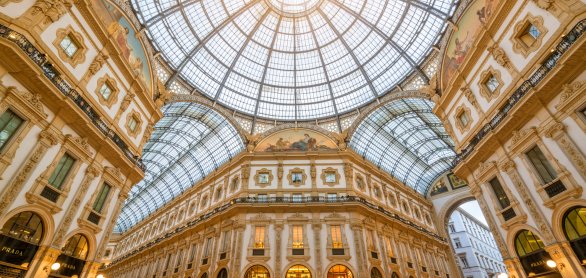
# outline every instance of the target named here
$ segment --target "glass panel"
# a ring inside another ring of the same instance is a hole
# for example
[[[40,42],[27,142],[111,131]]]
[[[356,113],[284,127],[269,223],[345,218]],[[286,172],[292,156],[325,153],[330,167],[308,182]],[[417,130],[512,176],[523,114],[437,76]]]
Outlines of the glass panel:
[[[231,232],[229,231],[224,231],[223,239],[222,250],[223,251],[227,251],[229,249],[230,243],[230,238]]]
[[[265,232],[265,227],[263,226],[256,226],[255,229],[255,237],[254,248],[258,248],[260,249],[264,248]]]
[[[107,82],[105,82],[101,87],[99,91],[99,92],[105,100],[109,100],[110,96],[112,92],[112,88],[109,86]]]
[[[70,58],[74,56],[77,51],[79,47],[71,37],[70,35],[66,35],[60,43],[60,45],[65,54]]]
[[[343,248],[343,245],[341,231],[341,226],[339,225],[332,225],[330,229],[331,229],[332,244],[332,248]]]
[[[60,189],[64,182],[75,161],[69,154],[65,153],[59,161],[47,182],[56,188]]]
[[[23,123],[23,119],[18,116],[10,110],[6,110],[0,117],[0,152],[6,144],[18,129],[21,125]]]
[[[563,222],[563,227],[568,240],[572,241],[578,239],[582,238],[586,236],[586,208],[581,207],[570,210],[566,215]]]
[[[1,233],[4,235],[34,244],[38,245],[44,235],[44,228],[43,223],[40,217],[36,214],[32,212],[22,212],[12,217],[6,222],[2,228]]]
[[[523,257],[532,253],[542,250],[544,246],[540,238],[535,235],[531,232],[527,230],[521,230],[517,235],[515,241],[515,245],[517,253],[519,257]]]
[[[486,80],[485,85],[490,92],[492,93],[496,91],[496,90],[500,84],[496,77],[495,76],[491,74],[489,78]]]
[[[312,277],[310,272],[308,268],[302,265],[294,265],[287,271],[286,278],[310,278]]]
[[[510,206],[510,201],[500,182],[497,178],[494,178],[488,182],[491,186],[498,201],[501,206],[502,209],[506,208]]]
[[[557,178],[557,174],[543,153],[537,145],[530,150],[526,154],[538,175],[543,183],[547,184],[551,182]]]
[[[295,248],[303,248],[303,226],[301,225],[293,225],[292,228],[292,232],[293,238],[292,247]]]
[[[327,278],[351,278],[354,276],[353,275],[349,268],[343,265],[333,265],[329,270],[327,276]]]
[[[100,214],[102,210],[108,196],[111,186],[107,184],[103,184],[94,202],[92,209]]]
[[[253,266],[247,270],[244,276],[244,278],[270,278],[270,276],[269,272],[264,266],[256,265],[254,266]]]
[[[87,256],[87,253],[89,249],[88,242],[87,238],[83,235],[79,234],[76,234],[68,240],[64,248],[63,249],[63,253],[66,255],[77,258],[83,260],[85,260]]]

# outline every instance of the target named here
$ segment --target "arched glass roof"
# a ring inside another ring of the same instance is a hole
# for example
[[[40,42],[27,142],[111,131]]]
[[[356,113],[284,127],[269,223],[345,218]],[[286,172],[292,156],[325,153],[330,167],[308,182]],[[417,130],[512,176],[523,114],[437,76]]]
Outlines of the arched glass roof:
[[[216,111],[209,107],[195,103],[185,103],[181,102],[168,104],[163,109],[164,117],[157,123],[150,139],[145,146],[142,157],[147,169],[143,180],[133,186],[123,207],[115,228],[115,232],[122,232],[127,230],[149,215],[172,199],[178,196],[216,169],[244,150],[244,144],[235,127]]]
[[[361,122],[352,136],[349,145],[353,150],[391,175],[422,194],[426,194],[433,181],[440,175],[446,172],[451,166],[451,162],[455,156],[453,149],[453,142],[447,134],[442,123],[432,112],[433,102],[421,99],[402,99],[390,102],[374,111]]]
[[[419,66],[429,54],[432,46],[437,42],[459,0],[207,0],[131,0],[132,4],[155,47],[175,72],[167,82],[168,86],[179,76],[209,98],[242,113],[267,119],[290,120],[305,120],[323,118],[341,114],[365,105],[385,94],[414,71],[426,78]]]

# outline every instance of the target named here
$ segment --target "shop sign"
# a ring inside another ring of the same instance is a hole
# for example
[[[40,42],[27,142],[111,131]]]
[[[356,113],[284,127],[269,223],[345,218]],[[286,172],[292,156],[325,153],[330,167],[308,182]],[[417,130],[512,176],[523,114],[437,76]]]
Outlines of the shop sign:
[[[33,244],[10,237],[4,235],[0,235],[0,261],[19,266],[27,267],[34,257],[38,249],[38,246]]]

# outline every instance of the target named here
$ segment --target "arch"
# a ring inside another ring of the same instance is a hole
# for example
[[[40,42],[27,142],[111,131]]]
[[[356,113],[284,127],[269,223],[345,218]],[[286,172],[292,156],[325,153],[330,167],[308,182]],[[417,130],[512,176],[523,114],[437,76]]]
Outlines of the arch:
[[[202,278],[208,278],[208,274],[209,273],[205,272],[199,277]]]
[[[222,268],[218,273],[216,276],[216,278],[228,278],[228,270],[227,272],[226,268]]]
[[[77,233],[67,239],[65,244],[62,250],[62,254],[72,257],[74,257],[82,260],[86,260],[88,256],[89,252],[89,241],[86,236],[80,233]]]
[[[329,266],[328,265],[326,277],[329,278],[355,278],[354,273],[351,268],[344,264],[336,263],[334,263]]]
[[[570,244],[570,246],[578,260],[578,261],[582,263],[586,261],[586,206],[576,206],[566,211],[564,215],[562,225],[566,237]]]
[[[370,274],[370,278],[383,278],[383,276],[381,272],[378,268],[374,267],[371,270]]]
[[[97,254],[97,242],[95,236],[95,234],[89,230],[85,228],[80,228],[74,230],[67,234],[64,238],[67,239],[77,234],[81,234],[85,236],[88,241],[88,245],[89,247],[87,255],[87,259],[88,261],[94,259]],[[62,244],[61,248],[65,247],[66,242],[65,240]]]
[[[243,277],[246,278],[269,278],[271,277],[271,273],[269,269],[265,266],[261,264],[255,264],[249,267],[248,267]]]
[[[529,277],[543,274],[552,273],[554,270],[548,267],[545,263],[547,260],[551,260],[551,257],[545,249],[545,245],[537,234],[527,229],[521,229],[514,233],[514,245],[513,247],[523,269]],[[560,276],[551,276],[554,277],[562,277]]]
[[[1,230],[3,235],[38,246],[42,241],[46,235],[43,221],[41,217],[34,212],[30,211],[23,211],[12,216],[5,221],[2,226]]]
[[[321,134],[327,137],[331,140],[339,144],[343,141],[337,133],[331,132],[319,126],[313,124],[303,123],[285,123],[287,124],[282,124],[272,128],[255,136],[258,138],[255,138],[255,142],[259,142],[274,134],[287,129],[307,129]]]
[[[287,271],[285,273],[285,278],[310,278],[314,277],[313,275],[313,271],[307,266],[302,264],[296,263],[291,263],[287,268],[286,266]]]
[[[7,213],[4,218],[0,221],[0,227],[3,227],[8,220],[12,217],[22,212],[30,211],[35,213],[42,219],[44,226],[44,236],[39,245],[49,245],[53,239],[55,226],[52,216],[48,213],[46,208],[41,207],[40,205],[33,204],[31,205],[26,205],[18,207]]]
[[[168,202],[200,182],[209,174],[240,154],[244,149],[244,140],[233,125],[226,118],[210,107],[196,103],[182,102],[175,102],[167,105],[163,108],[163,117],[155,126],[151,137],[145,145],[142,158],[147,169],[143,180],[133,186],[119,216],[114,231],[119,232],[124,232]]]
[[[391,276],[391,278],[400,278],[399,274],[397,272],[393,272]]]
[[[349,147],[364,158],[423,195],[429,190],[433,181],[446,172],[452,167],[451,162],[455,157],[454,144],[440,120],[432,111],[434,106],[433,102],[427,100],[414,98],[402,98],[389,102],[368,114],[349,135]]]
[[[555,238],[559,241],[565,241],[566,239],[565,233],[563,230],[563,219],[566,213],[570,210],[575,207],[586,207],[586,200],[582,199],[575,199],[571,200],[567,200],[562,203],[556,205],[556,206],[552,213],[552,230]]]
[[[440,231],[439,231],[441,235],[447,238],[449,236],[447,230],[450,217],[455,210],[461,205],[470,201],[477,200],[471,193],[469,189],[453,194],[447,202],[443,205],[439,212],[436,212],[437,214],[438,227],[441,227]]]

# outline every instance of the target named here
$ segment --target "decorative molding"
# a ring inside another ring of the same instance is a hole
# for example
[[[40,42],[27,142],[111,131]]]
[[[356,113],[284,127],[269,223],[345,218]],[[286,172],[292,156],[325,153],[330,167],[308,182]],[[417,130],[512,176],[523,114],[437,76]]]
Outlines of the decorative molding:
[[[288,180],[290,185],[292,185],[296,186],[296,187],[305,185],[307,179],[307,175],[305,174],[305,170],[297,167],[296,168],[290,169],[288,174],[287,177]],[[294,173],[300,175],[297,177],[301,178],[300,180],[298,179],[294,181],[293,178]]]
[[[133,138],[137,138],[137,137],[141,130],[141,128],[143,121],[141,116],[140,113],[135,110],[132,110],[131,112],[127,114],[125,127],[129,135],[133,137]],[[134,119],[136,123],[134,130],[131,129],[130,124],[130,123],[132,119]]]
[[[340,182],[340,174],[339,174],[337,169],[330,167],[327,168],[322,170],[320,177],[321,178],[324,185],[333,186],[338,185]],[[334,175],[335,181],[328,181],[328,175]]]
[[[514,28],[513,37],[510,39],[513,43],[513,51],[522,55],[526,58],[531,53],[537,50],[541,47],[543,39],[548,30],[544,27],[544,21],[543,17],[539,16],[534,16],[530,13],[528,13],[525,18],[524,18],[517,23]],[[528,45],[520,39],[525,35],[525,32],[530,25],[535,26],[539,31],[539,35],[531,45]]]
[[[102,50],[102,52],[98,53],[94,58],[89,67],[85,78],[88,79],[92,77],[97,74],[97,73],[102,67],[106,62],[109,57],[106,53],[106,50]]]
[[[260,187],[264,187],[263,188],[271,185],[274,177],[273,176],[272,171],[266,168],[262,168],[262,169],[257,170],[255,175],[254,178],[254,179],[256,186]],[[266,175],[266,182],[261,182],[260,177],[261,179],[261,175]]]
[[[532,0],[538,7],[545,10],[550,10],[548,9],[552,8],[552,4],[554,3],[554,0]]]
[[[43,24],[47,24],[55,22],[61,18],[61,16],[65,14],[73,5],[73,0],[37,0],[33,6],[32,5],[32,10],[31,15],[35,16],[40,15],[44,16]]]
[[[478,84],[480,91],[480,93],[486,100],[488,102],[498,97],[502,88],[504,83],[501,76],[500,72],[491,67],[480,74],[479,82]],[[498,81],[498,86],[491,92],[489,88],[488,88],[486,84],[492,76]]]
[[[470,88],[466,86],[466,87],[461,88],[461,90],[468,101],[479,113],[482,113],[482,111],[480,107],[474,94]]]
[[[52,42],[57,51],[58,55],[62,61],[70,64],[74,68],[78,65],[84,62],[86,58],[86,54],[88,50],[87,46],[85,45],[83,36],[78,32],[70,25],[63,28],[58,29],[57,32],[56,39]],[[75,52],[71,57],[67,55],[63,49],[60,44],[66,36],[69,36],[73,41],[77,48]],[[37,3],[41,2],[52,1],[59,2],[59,0],[39,0]]]
[[[513,69],[509,58],[503,48],[496,44],[494,45],[487,48],[487,49],[497,63],[503,67],[509,69]]]
[[[470,110],[467,106],[463,105],[460,105],[456,110],[454,118],[456,126],[459,131],[462,135],[471,128],[472,123],[472,119]],[[463,112],[466,117],[467,117],[468,121],[465,126],[460,120],[460,114],[461,116]]]
[[[118,90],[117,82],[107,74],[97,80],[97,86],[95,92],[100,103],[101,104],[109,108],[111,108],[112,105],[117,102],[118,98],[119,88]],[[111,91],[110,95],[109,95],[108,99],[105,98],[100,91],[104,85],[108,87]]]

